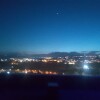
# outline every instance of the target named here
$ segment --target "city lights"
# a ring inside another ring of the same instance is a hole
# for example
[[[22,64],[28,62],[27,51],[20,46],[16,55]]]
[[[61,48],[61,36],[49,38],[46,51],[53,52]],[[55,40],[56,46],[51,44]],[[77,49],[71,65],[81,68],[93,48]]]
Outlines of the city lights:
[[[12,72],[12,74],[16,73],[20,73],[28,75],[31,74],[38,74],[55,75],[59,75],[57,74],[64,75],[73,74],[77,75],[80,74],[81,76],[83,72],[84,75],[89,75],[87,74],[91,72],[91,70],[89,72],[89,69],[94,69],[97,67],[94,68],[94,65],[92,67],[92,63],[93,64],[100,64],[100,58],[96,56],[92,56],[88,55],[90,56],[74,56],[60,57],[62,56],[58,57],[48,57],[50,56],[46,57],[33,57],[35,58],[31,57],[27,58],[22,57],[16,58],[10,58],[6,59],[2,58],[0,59],[1,65],[0,73],[2,74],[3,73],[11,74]],[[5,67],[2,67],[3,66]],[[80,67],[81,66],[83,67]],[[81,71],[82,69],[82,72]]]

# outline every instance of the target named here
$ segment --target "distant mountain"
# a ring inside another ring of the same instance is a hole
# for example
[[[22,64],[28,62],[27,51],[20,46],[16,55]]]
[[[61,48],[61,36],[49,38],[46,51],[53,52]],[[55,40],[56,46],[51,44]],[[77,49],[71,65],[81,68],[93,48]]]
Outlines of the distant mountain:
[[[89,51],[91,52],[54,52],[47,54],[36,54],[32,56],[39,57],[44,57],[48,56],[53,57],[62,57],[71,56],[69,57],[76,56],[83,56],[84,54],[85,53],[87,54],[85,55],[97,55],[97,52],[95,51]]]
[[[92,56],[96,55],[100,55],[100,51],[96,51],[84,52],[86,51],[82,52],[53,52],[46,54],[37,54],[33,53],[19,52],[5,53],[0,53],[0,58],[17,58],[30,57],[62,57],[71,56],[69,57],[75,56],[79,56],[84,55],[85,52],[87,54],[85,55],[91,55]]]
[[[86,55],[91,56],[95,56],[100,54],[100,51],[90,51],[86,53]]]
[[[69,55],[69,53],[67,52],[54,52],[47,54],[52,57],[64,57]]]

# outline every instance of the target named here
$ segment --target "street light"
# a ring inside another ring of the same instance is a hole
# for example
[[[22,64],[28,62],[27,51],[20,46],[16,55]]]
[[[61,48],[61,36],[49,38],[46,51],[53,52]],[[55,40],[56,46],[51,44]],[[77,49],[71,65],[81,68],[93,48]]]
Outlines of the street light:
[[[9,70],[7,73],[8,74],[10,74]]]
[[[89,66],[85,64],[84,63],[83,69],[88,70],[89,68]]]

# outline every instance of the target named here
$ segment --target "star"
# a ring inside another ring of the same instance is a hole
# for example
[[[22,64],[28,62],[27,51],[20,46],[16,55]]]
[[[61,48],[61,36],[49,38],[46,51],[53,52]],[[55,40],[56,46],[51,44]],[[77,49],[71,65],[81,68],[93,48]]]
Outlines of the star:
[[[56,14],[57,15],[59,15],[58,11]]]

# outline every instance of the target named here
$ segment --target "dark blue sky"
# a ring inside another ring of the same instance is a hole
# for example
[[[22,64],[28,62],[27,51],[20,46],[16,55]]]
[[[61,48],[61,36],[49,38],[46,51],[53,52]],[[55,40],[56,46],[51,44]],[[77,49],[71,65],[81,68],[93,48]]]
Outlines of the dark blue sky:
[[[85,51],[96,50],[100,50],[100,1],[98,0],[4,0],[0,1],[0,51],[14,52],[18,51],[19,52],[25,51],[25,52],[46,53],[55,51],[59,51],[63,52],[68,51],[68,52],[73,51]]]

